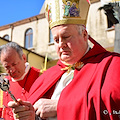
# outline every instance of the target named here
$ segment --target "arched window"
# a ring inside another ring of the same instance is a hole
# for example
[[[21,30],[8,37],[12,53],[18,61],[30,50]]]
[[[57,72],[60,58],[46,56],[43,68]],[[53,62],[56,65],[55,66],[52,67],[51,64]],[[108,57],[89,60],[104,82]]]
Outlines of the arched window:
[[[9,40],[9,35],[4,35],[3,38],[7,40]]]
[[[33,46],[33,30],[31,28],[29,29],[25,32],[25,48],[32,48]]]

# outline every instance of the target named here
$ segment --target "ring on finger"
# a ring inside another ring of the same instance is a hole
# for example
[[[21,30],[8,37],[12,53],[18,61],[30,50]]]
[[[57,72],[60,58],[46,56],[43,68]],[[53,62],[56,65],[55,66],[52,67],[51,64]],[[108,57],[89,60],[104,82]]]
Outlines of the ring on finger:
[[[19,117],[18,113],[14,116],[18,119],[19,119]]]

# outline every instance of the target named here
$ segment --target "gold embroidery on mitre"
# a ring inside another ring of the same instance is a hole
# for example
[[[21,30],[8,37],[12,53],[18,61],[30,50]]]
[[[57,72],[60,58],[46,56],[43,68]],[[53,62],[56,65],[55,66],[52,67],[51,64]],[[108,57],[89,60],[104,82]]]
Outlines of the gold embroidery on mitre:
[[[86,26],[87,18],[90,5],[90,4],[89,0],[66,0],[68,1],[64,0],[46,0],[45,3],[45,13],[46,17],[48,20],[50,27],[50,28],[54,27],[58,25],[65,24],[84,24],[82,25]]]

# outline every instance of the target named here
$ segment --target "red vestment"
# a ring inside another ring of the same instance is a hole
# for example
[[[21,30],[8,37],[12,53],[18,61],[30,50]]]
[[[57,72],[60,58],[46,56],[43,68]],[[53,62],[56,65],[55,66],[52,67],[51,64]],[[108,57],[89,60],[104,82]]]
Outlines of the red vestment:
[[[120,120],[120,54],[109,52],[107,51],[101,46],[91,38],[89,39],[93,42],[94,46],[81,60],[84,64],[84,66],[80,69],[79,70],[75,69],[74,74],[73,80],[62,90],[58,103],[57,108],[57,120]],[[38,78],[32,86],[30,90],[30,95],[28,100],[33,104],[40,98],[44,97],[46,98],[50,98],[53,92],[54,88],[55,85],[65,71],[60,70],[65,67],[59,60],[57,64],[57,65],[49,69]]]
[[[29,94],[29,90],[32,85],[37,78],[38,78],[40,74],[40,70],[33,67],[31,67],[29,71],[25,77],[24,78],[24,79],[17,82],[13,82],[10,76],[6,77],[9,79],[10,85],[10,89],[9,89],[11,92],[15,97],[17,99],[19,98],[23,100],[27,100],[28,94]],[[6,120],[14,120],[13,115],[11,110],[7,105],[9,101],[13,101],[8,93],[9,92],[4,92],[3,95],[3,104],[6,108],[4,110],[4,115],[3,115],[5,119]]]

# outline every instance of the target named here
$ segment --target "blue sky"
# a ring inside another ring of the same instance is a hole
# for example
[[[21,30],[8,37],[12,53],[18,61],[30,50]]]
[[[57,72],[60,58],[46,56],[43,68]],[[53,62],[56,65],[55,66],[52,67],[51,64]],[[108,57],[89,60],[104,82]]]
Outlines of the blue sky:
[[[33,16],[38,15],[44,2],[44,0],[1,0],[0,3],[1,4],[0,7],[0,26],[6,25],[20,20],[28,18]]]

